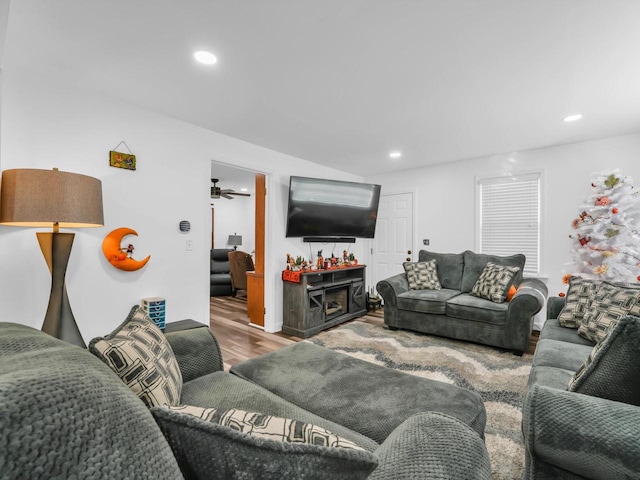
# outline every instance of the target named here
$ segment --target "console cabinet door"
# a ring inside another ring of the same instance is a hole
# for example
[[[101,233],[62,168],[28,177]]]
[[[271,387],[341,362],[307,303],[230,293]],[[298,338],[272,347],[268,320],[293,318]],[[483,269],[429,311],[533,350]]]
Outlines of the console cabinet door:
[[[320,325],[324,323],[324,290],[308,291],[308,302],[306,314],[306,321],[304,326],[302,327],[306,329]]]
[[[351,288],[350,309],[349,311],[353,313],[363,310],[366,310],[366,294],[363,282],[353,282]]]

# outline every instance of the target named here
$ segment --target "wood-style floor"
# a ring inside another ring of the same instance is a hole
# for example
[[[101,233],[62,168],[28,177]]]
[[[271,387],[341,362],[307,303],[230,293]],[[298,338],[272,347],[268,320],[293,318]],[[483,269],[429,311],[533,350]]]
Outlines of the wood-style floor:
[[[210,297],[210,326],[219,342],[226,371],[231,365],[283,347],[303,339],[281,333],[269,334],[256,327],[249,326],[249,319],[246,313],[246,298],[240,297]],[[356,320],[383,326],[383,311],[379,309],[375,312],[371,312]],[[538,339],[538,332],[534,332],[527,353],[533,353]]]

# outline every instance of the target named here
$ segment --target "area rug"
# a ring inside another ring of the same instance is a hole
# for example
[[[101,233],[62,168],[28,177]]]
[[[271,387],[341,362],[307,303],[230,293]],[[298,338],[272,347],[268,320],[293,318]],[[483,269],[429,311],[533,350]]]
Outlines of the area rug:
[[[454,384],[477,392],[483,397],[487,413],[487,423],[485,431],[485,441],[490,456],[494,480],[518,480],[522,478],[524,466],[524,448],[521,433],[521,408],[533,356],[526,354],[519,358],[510,352],[480,345],[406,331],[391,331],[381,326],[355,321],[337,328],[323,332],[307,341],[348,354],[357,358],[422,377]]]

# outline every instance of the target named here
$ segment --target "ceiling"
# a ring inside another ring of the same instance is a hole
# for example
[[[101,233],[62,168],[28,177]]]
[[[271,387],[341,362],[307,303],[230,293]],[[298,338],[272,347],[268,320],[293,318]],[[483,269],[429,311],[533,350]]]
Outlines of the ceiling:
[[[255,190],[255,172],[230,166],[213,161],[211,164],[211,178],[218,179],[217,186],[223,189],[231,189],[239,192],[253,194]]]
[[[639,132],[640,122],[640,0],[348,0],[102,0],[12,0],[3,68],[24,67],[97,93],[111,96],[227,135],[294,156],[363,176],[477,157]],[[209,67],[195,63],[191,54],[201,48],[217,54],[218,64]],[[566,124],[560,119],[575,112],[584,114],[582,121]],[[396,149],[404,154],[399,160],[390,160],[387,154]]]

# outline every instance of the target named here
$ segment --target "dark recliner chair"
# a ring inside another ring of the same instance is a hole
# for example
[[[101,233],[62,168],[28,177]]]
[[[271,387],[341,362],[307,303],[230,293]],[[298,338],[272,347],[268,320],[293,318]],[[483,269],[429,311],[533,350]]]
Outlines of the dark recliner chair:
[[[233,249],[211,249],[210,258],[210,296],[229,296],[233,294],[228,253],[233,251]]]

